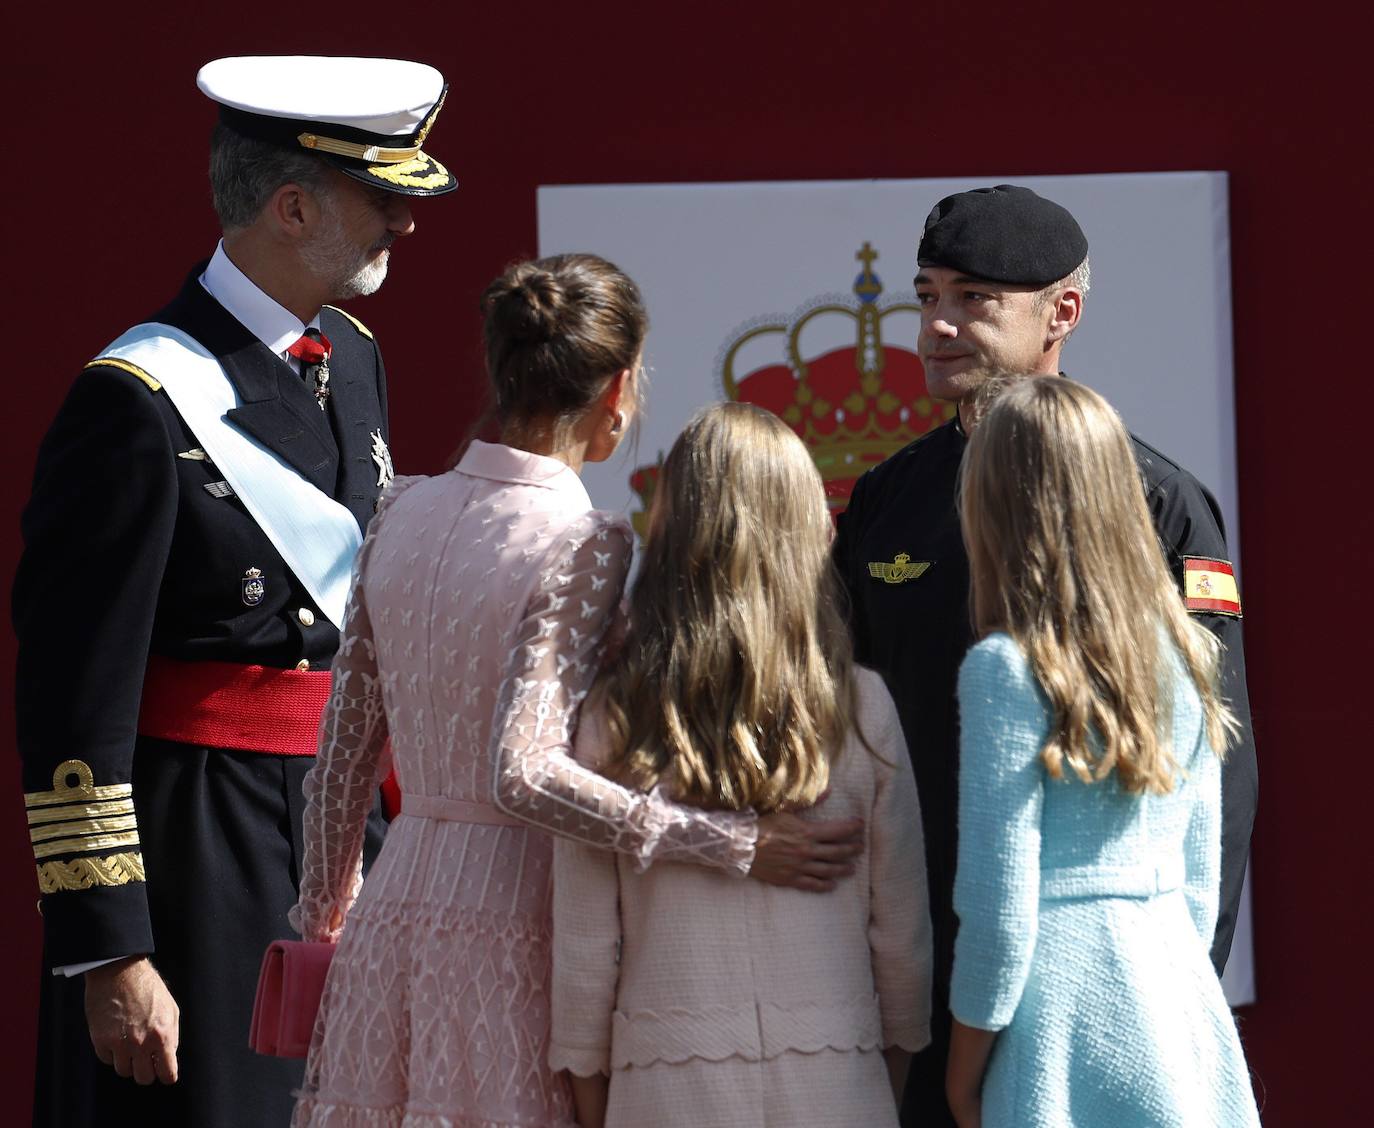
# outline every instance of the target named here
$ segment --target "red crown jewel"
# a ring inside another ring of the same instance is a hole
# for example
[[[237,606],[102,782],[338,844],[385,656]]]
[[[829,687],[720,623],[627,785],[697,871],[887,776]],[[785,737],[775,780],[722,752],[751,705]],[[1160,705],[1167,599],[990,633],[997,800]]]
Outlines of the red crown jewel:
[[[782,417],[808,446],[824,481],[832,514],[844,510],[856,479],[866,470],[954,415],[955,405],[933,401],[927,392],[923,367],[914,347],[920,312],[914,301],[879,302],[884,287],[871,267],[878,254],[867,241],[855,255],[863,267],[853,283],[853,298],[839,296],[815,299],[788,318],[767,319],[749,324],[727,341],[716,370],[728,398],[757,405]],[[894,315],[911,322],[906,334],[913,348],[885,343],[882,332],[884,319]],[[635,472],[630,481],[647,509],[657,477],[657,466],[645,466]],[[635,514],[636,527],[642,525],[642,515]],[[804,339],[816,342],[809,351]]]

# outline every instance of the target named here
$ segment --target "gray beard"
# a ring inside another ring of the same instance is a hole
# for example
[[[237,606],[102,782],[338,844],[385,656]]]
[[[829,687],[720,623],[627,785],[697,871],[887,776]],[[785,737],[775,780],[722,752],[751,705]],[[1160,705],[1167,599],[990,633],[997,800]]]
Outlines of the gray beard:
[[[390,252],[382,253],[369,261],[369,253],[361,250],[346,237],[341,220],[331,211],[326,211],[326,225],[313,240],[300,248],[301,257],[312,274],[326,284],[333,299],[343,301],[354,297],[370,295],[379,289],[386,277]]]
[[[341,283],[334,287],[337,299],[342,301],[350,298],[369,295],[377,291],[384,281],[387,273],[389,260],[389,250],[369,262],[364,264]]]

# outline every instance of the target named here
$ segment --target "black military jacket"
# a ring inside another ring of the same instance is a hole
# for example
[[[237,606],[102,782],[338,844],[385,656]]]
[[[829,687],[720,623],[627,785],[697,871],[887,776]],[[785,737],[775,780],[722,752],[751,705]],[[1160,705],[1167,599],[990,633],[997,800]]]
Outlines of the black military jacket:
[[[95,361],[78,376],[39,450],[32,495],[21,522],[25,547],[13,591],[13,618],[19,644],[16,685],[18,741],[44,913],[46,960],[56,966],[154,950],[131,780],[147,655],[271,666],[327,668],[338,645],[338,633],[237,498],[214,485],[221,478],[165,393],[131,367]],[[200,265],[171,304],[150,319],[181,328],[218,358],[242,401],[228,417],[348,509],[365,529],[380,490],[373,435],[388,435],[384,368],[371,334],[350,316],[326,306],[320,326],[333,345],[331,394],[324,412],[300,377],[220,306],[199,283]],[[244,597],[249,570],[260,572],[261,600]]]
[[[937,952],[937,989],[943,1000],[952,963],[955,926],[952,899],[957,847],[958,668],[973,639],[968,566],[957,509],[957,477],[967,441],[956,416],[864,474],[855,485],[847,511],[841,516],[833,554],[851,601],[851,618],[857,660],[881,671],[895,699],[911,754],[922,805]],[[1224,765],[1221,901],[1212,959],[1219,972],[1229,952],[1243,881],[1257,797],[1257,777],[1239,617],[1203,613],[1198,616],[1225,644],[1222,688],[1244,729]],[[1210,493],[1190,473],[1134,436],[1134,449],[1162,551],[1182,588],[1185,556],[1228,560],[1219,507]],[[905,553],[912,565],[929,564],[919,575],[896,583],[896,573],[869,566],[895,563]]]

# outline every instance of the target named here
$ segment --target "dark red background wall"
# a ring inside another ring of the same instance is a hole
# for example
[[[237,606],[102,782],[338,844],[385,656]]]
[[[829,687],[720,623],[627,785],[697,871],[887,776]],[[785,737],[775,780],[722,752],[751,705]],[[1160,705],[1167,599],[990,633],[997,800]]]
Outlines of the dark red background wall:
[[[395,54],[437,64],[453,87],[429,145],[464,181],[458,195],[418,206],[416,236],[397,248],[384,292],[351,307],[382,340],[391,375],[394,447],[400,472],[438,470],[480,403],[475,302],[482,286],[511,258],[536,251],[535,187],[542,183],[1016,175],[1212,169],[1229,171],[1239,462],[1250,685],[1263,782],[1253,861],[1259,1003],[1245,1011],[1241,1027],[1269,1126],[1367,1124],[1363,1019],[1374,999],[1367,955],[1369,702],[1362,594],[1374,550],[1365,426],[1373,406],[1368,374],[1370,143],[1363,37],[1293,9],[1279,22],[1253,6],[1124,5],[1125,14],[1088,15],[1088,5],[968,4],[512,4],[191,5],[155,0],[113,9],[30,5],[10,17],[3,107],[5,388],[0,580],[8,591],[36,445],[71,379],[95,350],[169,297],[216,237],[203,168],[213,110],[192,85],[197,66],[218,55],[257,53]],[[10,1016],[0,1057],[0,1120],[27,1121],[38,944],[36,893],[16,770],[8,757],[0,774],[0,900]],[[1193,282],[1180,277],[1177,291],[1154,295],[1160,366],[1192,363],[1170,350],[1170,316]],[[14,642],[0,630],[0,678],[9,684]],[[7,695],[0,732],[13,731]],[[911,214],[913,247],[923,215]]]

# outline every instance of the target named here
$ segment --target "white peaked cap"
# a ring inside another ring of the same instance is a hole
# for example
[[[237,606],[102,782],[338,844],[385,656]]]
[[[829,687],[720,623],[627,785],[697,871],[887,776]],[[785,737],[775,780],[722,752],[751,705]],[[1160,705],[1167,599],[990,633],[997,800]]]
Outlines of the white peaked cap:
[[[445,167],[420,149],[442,105],[446,89],[442,73],[427,64],[397,59],[313,56],[245,56],[217,59],[203,66],[196,77],[199,89],[221,106],[221,120],[232,129],[259,140],[315,152],[352,178],[389,190],[412,195],[435,195],[452,190],[458,184]]]
[[[200,68],[196,85],[212,100],[235,109],[266,116],[323,123],[334,123],[388,136],[408,136],[419,127],[444,92],[442,73],[427,64],[395,59],[310,56],[248,56],[217,59]]]

